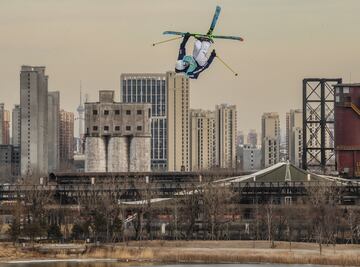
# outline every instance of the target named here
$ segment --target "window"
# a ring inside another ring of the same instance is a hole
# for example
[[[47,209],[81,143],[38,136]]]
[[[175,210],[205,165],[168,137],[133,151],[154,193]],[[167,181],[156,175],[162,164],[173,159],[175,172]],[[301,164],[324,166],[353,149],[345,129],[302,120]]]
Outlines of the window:
[[[120,115],[120,110],[115,110],[115,115]]]
[[[104,110],[104,115],[109,115],[109,110]]]
[[[97,110],[93,110],[93,115],[97,115],[98,113],[98,111]]]
[[[104,126],[104,131],[108,131],[109,130],[109,126]]]
[[[137,110],[137,115],[142,115],[142,110]]]
[[[97,131],[98,130],[98,126],[93,126],[93,131]]]
[[[142,131],[142,126],[137,126],[137,131]]]
[[[131,131],[131,126],[126,126],[126,131]]]
[[[115,131],[120,131],[120,126],[115,126]]]
[[[126,115],[131,115],[131,110],[126,110]]]

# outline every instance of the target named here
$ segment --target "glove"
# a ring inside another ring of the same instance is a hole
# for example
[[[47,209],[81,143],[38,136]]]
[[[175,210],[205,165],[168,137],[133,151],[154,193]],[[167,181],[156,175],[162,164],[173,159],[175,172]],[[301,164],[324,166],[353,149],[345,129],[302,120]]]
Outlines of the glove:
[[[211,53],[212,58],[213,57],[217,57],[216,56],[215,48]]]

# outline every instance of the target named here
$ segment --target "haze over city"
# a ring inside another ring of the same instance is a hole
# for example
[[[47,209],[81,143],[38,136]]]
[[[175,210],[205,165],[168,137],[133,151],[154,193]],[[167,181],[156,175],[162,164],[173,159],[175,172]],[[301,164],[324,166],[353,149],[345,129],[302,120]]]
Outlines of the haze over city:
[[[172,42],[153,47],[152,42],[167,39],[161,34],[165,30],[207,32],[215,4],[220,4],[223,8],[215,33],[238,35],[246,40],[242,43],[217,40],[214,46],[218,54],[228,62],[240,75],[236,78],[218,61],[199,79],[190,82],[191,108],[213,109],[217,103],[237,104],[239,129],[246,131],[252,127],[260,131],[261,113],[272,111],[278,112],[284,127],[285,112],[292,108],[301,108],[302,103],[301,86],[302,79],[306,77],[342,77],[344,82],[360,80],[359,57],[357,53],[360,39],[359,31],[360,19],[358,13],[360,1],[305,0],[301,1],[269,1],[265,0],[251,1],[124,1],[22,1],[15,0],[0,2],[1,59],[0,64],[0,99],[10,109],[19,102],[19,73],[21,65],[45,65],[49,78],[49,90],[59,90],[61,94],[61,107],[74,112],[79,103],[78,94],[80,80],[91,101],[96,101],[99,89],[113,89],[119,101],[120,74],[126,72],[141,72],[162,73],[168,70],[173,70],[180,41]]]

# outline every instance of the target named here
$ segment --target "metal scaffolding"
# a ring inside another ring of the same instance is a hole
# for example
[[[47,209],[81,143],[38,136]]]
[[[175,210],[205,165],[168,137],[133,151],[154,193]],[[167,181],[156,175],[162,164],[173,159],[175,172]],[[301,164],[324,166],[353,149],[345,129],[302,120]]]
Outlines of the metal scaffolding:
[[[336,160],[334,148],[334,103],[335,99],[333,85],[343,83],[341,78],[332,79],[320,78],[307,78],[303,80],[303,145],[302,164],[303,169],[321,173],[329,173],[335,170],[336,164]]]

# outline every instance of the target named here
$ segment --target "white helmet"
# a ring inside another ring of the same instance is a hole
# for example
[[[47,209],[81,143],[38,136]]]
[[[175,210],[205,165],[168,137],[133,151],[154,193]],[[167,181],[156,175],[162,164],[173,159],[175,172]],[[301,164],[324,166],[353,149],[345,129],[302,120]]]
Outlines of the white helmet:
[[[178,60],[176,63],[176,64],[175,68],[180,71],[184,70],[187,66],[187,63],[182,60]]]

